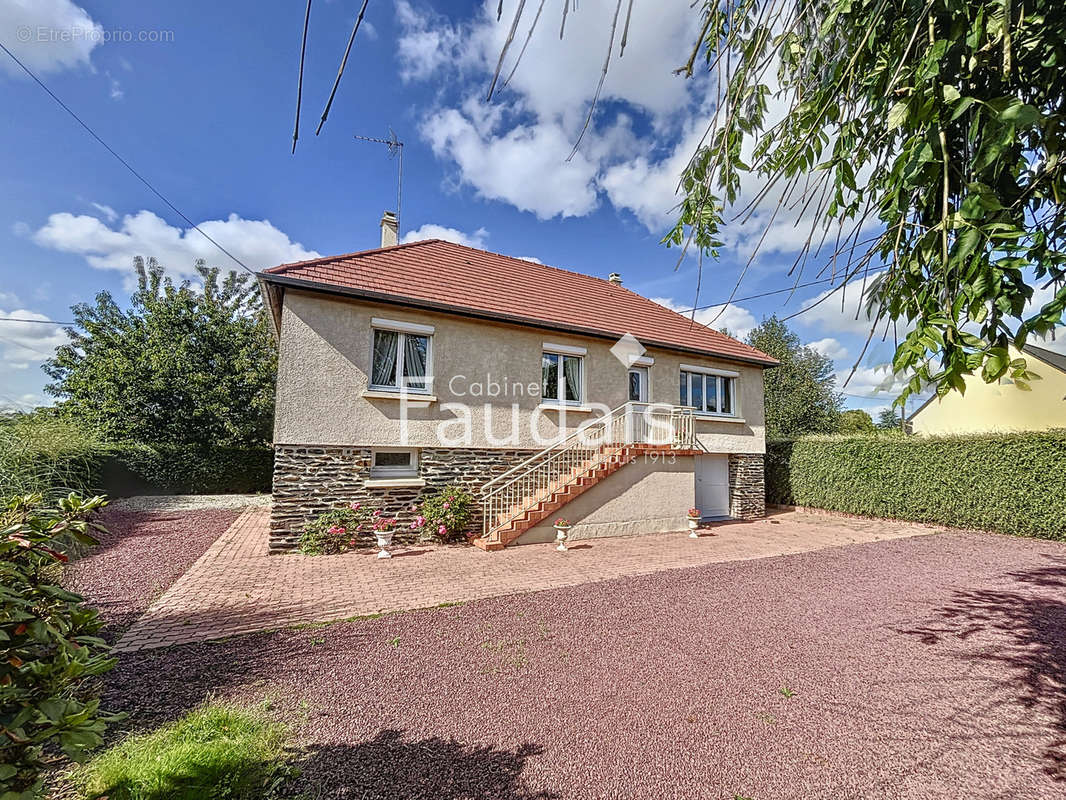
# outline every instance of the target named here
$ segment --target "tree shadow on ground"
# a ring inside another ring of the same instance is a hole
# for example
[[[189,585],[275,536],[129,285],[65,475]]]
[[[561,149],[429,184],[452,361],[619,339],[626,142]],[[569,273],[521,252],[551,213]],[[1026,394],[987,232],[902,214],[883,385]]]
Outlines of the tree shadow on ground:
[[[925,644],[931,645],[970,642],[973,646],[958,653],[958,657],[1002,666],[1004,678],[997,684],[1013,693],[1020,704],[1030,711],[1047,713],[1053,717],[1056,736],[1044,747],[1045,772],[1057,781],[1066,781],[1066,677],[1066,559],[1045,555],[1048,563],[1040,567],[1008,573],[1005,577],[1018,583],[1017,590],[1001,589],[961,590],[955,592],[950,602],[936,610],[934,618],[924,624],[897,632],[918,637]]]
[[[387,729],[381,731],[372,739],[352,744],[310,745],[297,752],[290,763],[301,773],[286,786],[285,795],[311,800],[402,798],[433,800],[550,800],[559,796],[546,791],[533,791],[526,786],[521,776],[527,760],[542,753],[542,748],[526,743],[512,751],[488,745],[465,745],[457,740],[435,737],[407,741],[402,730]]]

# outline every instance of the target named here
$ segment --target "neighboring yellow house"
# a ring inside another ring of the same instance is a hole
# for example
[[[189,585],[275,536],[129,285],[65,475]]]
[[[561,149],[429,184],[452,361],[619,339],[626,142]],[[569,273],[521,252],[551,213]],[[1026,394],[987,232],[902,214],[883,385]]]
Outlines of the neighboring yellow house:
[[[1053,428],[1066,428],[1066,356],[1049,350],[1026,345],[1021,353],[1013,350],[1012,358],[1026,357],[1029,371],[1039,375],[1041,379],[1030,381],[1031,391],[1022,391],[1008,379],[989,384],[974,376],[967,380],[965,395],[952,391],[939,401],[935,395],[908,418],[914,433],[924,435],[979,433],[998,431],[1046,430]]]

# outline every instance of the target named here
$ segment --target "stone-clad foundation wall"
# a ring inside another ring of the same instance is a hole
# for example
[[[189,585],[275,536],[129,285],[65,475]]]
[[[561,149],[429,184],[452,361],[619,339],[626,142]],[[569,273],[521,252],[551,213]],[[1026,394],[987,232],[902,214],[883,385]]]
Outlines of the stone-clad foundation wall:
[[[276,445],[275,452],[270,542],[271,553],[295,549],[303,526],[319,513],[356,501],[380,508],[385,514],[398,520],[397,542],[413,542],[420,534],[407,528],[415,516],[410,508],[447,484],[459,484],[474,493],[487,481],[511,468],[535,453],[532,449],[426,448],[420,449],[420,478],[425,481],[425,486],[381,488],[365,486],[369,477],[372,449],[367,447]],[[477,508],[471,524],[471,532],[480,532],[482,521]]]
[[[752,519],[765,517],[765,489],[764,456],[760,454],[729,454],[729,492],[730,516],[736,519]]]

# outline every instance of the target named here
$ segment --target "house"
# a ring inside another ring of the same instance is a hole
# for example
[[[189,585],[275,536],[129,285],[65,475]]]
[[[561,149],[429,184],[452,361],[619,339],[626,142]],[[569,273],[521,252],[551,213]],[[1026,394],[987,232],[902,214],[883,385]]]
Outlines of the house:
[[[258,275],[279,341],[271,549],[291,549],[309,518],[342,502],[366,501],[397,517],[402,532],[416,502],[447,483],[462,483],[480,499],[475,544],[490,550],[553,538],[552,516],[564,515],[574,523],[573,538],[681,530],[689,507],[698,506],[705,517],[755,518],[764,515],[764,369],[777,364],[770,356],[625,289],[618,274],[602,279],[438,240],[398,244],[395,216],[384,214],[380,249],[277,266]]]
[[[966,393],[952,392],[939,399],[934,395],[910,415],[909,421],[915,434],[928,435],[1020,431],[1036,431],[1066,427],[1066,355],[1026,344],[1021,351],[1011,350],[1011,358],[1026,358],[1028,371],[1038,374],[1041,379],[1030,381],[1028,390],[1019,389],[1010,379],[1004,378],[989,385],[977,375],[966,379]]]

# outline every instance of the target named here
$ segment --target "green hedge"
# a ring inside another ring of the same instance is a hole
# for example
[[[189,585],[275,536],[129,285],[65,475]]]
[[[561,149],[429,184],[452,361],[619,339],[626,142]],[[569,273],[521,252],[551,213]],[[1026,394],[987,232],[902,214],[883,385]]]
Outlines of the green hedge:
[[[112,495],[149,492],[216,494],[270,492],[274,454],[270,447],[248,448],[214,448],[209,450],[175,447],[154,447],[133,443],[111,445],[111,457],[102,469],[101,481]]]
[[[767,443],[766,474],[767,502],[792,504],[862,515],[892,518],[1055,539],[1066,539],[1066,429],[1046,432],[942,437],[875,435],[840,437],[808,437],[793,441],[776,441]]]

